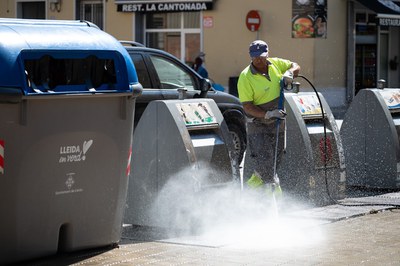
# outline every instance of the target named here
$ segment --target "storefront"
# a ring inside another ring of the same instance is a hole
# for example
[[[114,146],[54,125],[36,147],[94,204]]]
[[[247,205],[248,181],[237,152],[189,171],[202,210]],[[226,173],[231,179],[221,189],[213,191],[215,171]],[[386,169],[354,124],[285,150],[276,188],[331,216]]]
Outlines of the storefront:
[[[288,1],[266,0],[83,0],[68,1],[63,0],[9,0],[0,2],[0,17],[38,18],[55,19],[82,19],[91,21],[120,40],[133,40],[154,48],[165,50],[190,65],[198,54],[204,55],[209,77],[229,90],[229,81],[238,76],[243,68],[250,62],[247,50],[250,42],[257,38],[266,40],[270,47],[270,55],[290,59],[301,64],[302,74],[309,78],[319,90],[323,92],[331,106],[343,105],[351,101],[358,90],[367,87],[376,87],[378,79],[385,79],[387,87],[400,87],[399,61],[400,57],[400,2],[396,0],[294,0]],[[306,90],[308,85],[304,83],[300,85]]]
[[[355,94],[361,89],[366,88],[377,87],[377,81],[381,79],[386,80],[386,87],[400,87],[400,76],[398,66],[398,60],[400,52],[400,2],[396,1],[376,0],[357,0],[353,5],[352,1],[349,6],[350,11],[353,11],[354,17],[354,24],[348,27],[355,29],[355,38],[349,40],[354,42],[355,66],[354,64],[355,74]]]
[[[134,13],[135,19],[135,40],[144,44],[149,47],[160,49],[164,50],[176,56],[189,65],[193,64],[195,57],[203,54],[202,15],[202,11],[213,10],[213,0],[197,1],[176,1],[166,0],[162,1],[142,0],[114,0],[117,7],[117,12]]]
[[[19,15],[20,8],[41,3],[39,7],[44,13],[46,19],[83,19],[91,21],[120,40],[132,40],[143,43],[148,46],[165,50],[173,54],[188,64],[192,63],[196,56],[205,52],[205,63],[211,79],[228,89],[229,80],[233,77],[237,77],[250,61],[248,50],[249,43],[258,38],[266,40],[270,47],[270,55],[290,59],[302,65],[302,73],[313,81],[316,86],[326,91],[339,91],[343,97],[339,104],[345,100],[346,76],[344,72],[346,64],[346,1],[318,0],[295,0],[287,1],[265,0],[103,0],[77,0],[73,1],[59,0],[9,0],[0,2],[0,17],[25,17]],[[314,25],[299,35],[299,32],[294,33],[294,28],[298,17],[311,17],[310,22],[320,25],[315,35],[308,32]],[[258,12],[258,17],[248,17],[252,11]]]

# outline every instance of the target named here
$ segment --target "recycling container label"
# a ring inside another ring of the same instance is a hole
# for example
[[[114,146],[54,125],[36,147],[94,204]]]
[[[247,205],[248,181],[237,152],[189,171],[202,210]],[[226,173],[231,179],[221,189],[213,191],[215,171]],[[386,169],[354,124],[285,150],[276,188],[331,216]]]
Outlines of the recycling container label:
[[[213,124],[217,123],[216,119],[213,113],[212,112],[210,107],[207,102],[199,102],[197,103],[180,103],[176,104],[177,107],[186,125],[187,126]]]

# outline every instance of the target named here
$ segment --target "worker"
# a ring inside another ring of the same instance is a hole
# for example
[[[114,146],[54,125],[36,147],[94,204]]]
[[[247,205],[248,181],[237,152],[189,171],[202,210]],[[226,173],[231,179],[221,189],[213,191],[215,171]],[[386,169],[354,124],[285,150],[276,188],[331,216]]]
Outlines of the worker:
[[[296,63],[285,59],[274,57],[269,57],[269,51],[267,43],[261,40],[254,40],[249,47],[249,51],[251,62],[241,73],[238,80],[238,93],[247,117],[247,146],[244,165],[244,177],[249,188],[256,188],[265,187],[271,190],[271,184],[275,184],[274,180],[275,160],[275,152],[278,152],[277,157],[277,164],[278,166],[283,152],[284,142],[284,122],[276,123],[277,118],[283,121],[286,115],[285,110],[278,108],[281,88],[280,81],[284,80],[285,85],[291,84],[294,77],[298,76],[301,67]],[[275,150],[277,129],[279,124],[279,148]]]

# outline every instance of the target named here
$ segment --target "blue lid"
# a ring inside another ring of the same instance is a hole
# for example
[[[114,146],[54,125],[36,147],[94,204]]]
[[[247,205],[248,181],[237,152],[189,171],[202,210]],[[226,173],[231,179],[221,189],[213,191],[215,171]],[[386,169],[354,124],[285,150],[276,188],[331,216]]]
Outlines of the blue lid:
[[[20,93],[26,95],[53,93],[73,93],[116,92],[127,92],[132,91],[132,85],[138,84],[138,78],[132,61],[127,51],[115,38],[101,30],[96,26],[88,22],[80,21],[7,19],[0,19],[0,93]]]

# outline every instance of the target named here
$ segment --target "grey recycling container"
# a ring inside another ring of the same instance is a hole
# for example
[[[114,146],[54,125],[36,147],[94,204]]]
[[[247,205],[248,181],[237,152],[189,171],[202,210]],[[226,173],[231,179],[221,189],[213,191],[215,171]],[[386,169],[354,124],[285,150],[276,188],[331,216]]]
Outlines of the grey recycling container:
[[[200,225],[201,202],[207,201],[207,193],[211,190],[229,186],[239,179],[239,168],[232,164],[233,144],[226,122],[214,99],[196,99],[153,101],[148,105],[135,129],[132,146],[135,151],[132,155],[132,168],[136,170],[130,174],[126,209],[124,219],[125,224],[162,227],[173,229],[193,229],[197,230]]]
[[[122,220],[127,191],[135,99],[141,91],[134,66],[128,54],[121,44],[111,36],[89,22],[0,19],[0,210],[1,214],[0,233],[0,265],[75,250],[111,245],[120,241]]]
[[[344,117],[340,132],[344,143],[344,150],[346,161],[347,181],[348,187],[357,187],[373,189],[400,189],[400,88],[393,88],[377,89],[367,88],[359,91],[351,104]]]
[[[322,94],[317,94],[313,92],[285,93],[285,94],[285,109],[287,113],[286,122],[286,135],[285,150],[280,167],[278,171],[283,192],[290,196],[292,200],[314,206],[326,206],[337,200],[344,199],[346,190],[345,161],[342,142],[339,129],[329,106]]]

